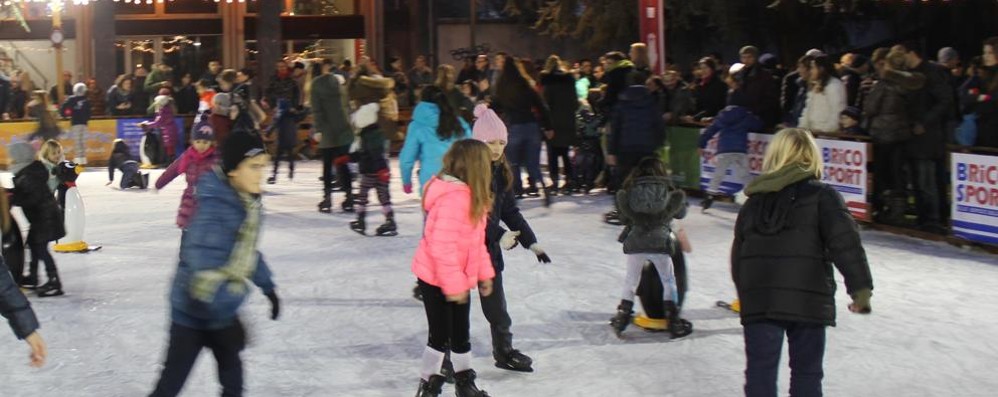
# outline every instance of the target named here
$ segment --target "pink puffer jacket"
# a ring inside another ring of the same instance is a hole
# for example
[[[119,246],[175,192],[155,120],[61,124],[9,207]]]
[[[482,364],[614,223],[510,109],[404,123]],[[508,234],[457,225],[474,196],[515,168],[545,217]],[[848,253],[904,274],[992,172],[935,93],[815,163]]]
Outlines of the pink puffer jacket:
[[[482,217],[477,223],[473,224],[468,216],[471,203],[471,192],[468,186],[459,181],[434,177],[430,181],[424,196],[423,207],[427,214],[424,232],[412,264],[412,271],[422,281],[441,288],[445,295],[453,295],[463,293],[475,288],[478,282],[495,278],[495,273],[485,243],[486,216]]]

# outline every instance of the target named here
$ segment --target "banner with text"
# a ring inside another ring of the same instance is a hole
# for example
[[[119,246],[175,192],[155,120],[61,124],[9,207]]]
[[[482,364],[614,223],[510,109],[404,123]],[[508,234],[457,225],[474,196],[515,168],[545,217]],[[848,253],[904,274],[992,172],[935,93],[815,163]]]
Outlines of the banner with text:
[[[817,144],[822,153],[825,167],[823,182],[835,188],[842,196],[851,214],[857,219],[865,221],[872,221],[867,199],[868,185],[868,173],[867,168],[869,149],[869,145],[863,142],[817,139]]]
[[[749,181],[742,181],[738,180],[734,172],[729,170],[726,174],[721,185],[720,189],[723,194],[730,195],[742,190],[744,186],[753,178],[759,175],[762,169],[762,163],[765,151],[773,135],[750,133],[748,139],[748,162],[749,172],[751,176]],[[714,174],[716,165],[716,152],[718,136],[715,136],[712,140],[708,142],[707,146],[703,151],[700,161],[700,186],[701,190],[706,191]]]
[[[990,156],[952,153],[951,162],[951,180],[953,200],[952,213],[953,234],[959,237],[978,242],[993,244],[998,244],[998,156]]]

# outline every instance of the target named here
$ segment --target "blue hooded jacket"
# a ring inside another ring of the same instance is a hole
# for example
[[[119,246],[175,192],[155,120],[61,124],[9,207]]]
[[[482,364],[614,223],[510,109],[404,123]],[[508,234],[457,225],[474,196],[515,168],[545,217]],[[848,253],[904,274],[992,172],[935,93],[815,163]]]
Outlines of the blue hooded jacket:
[[[239,308],[245,300],[248,293],[235,293],[223,285],[216,293],[212,302],[208,303],[199,302],[191,296],[191,279],[197,271],[223,268],[228,261],[236,242],[239,229],[247,216],[247,212],[236,191],[230,185],[220,169],[216,167],[213,171],[202,175],[196,189],[198,209],[183,237],[180,252],[180,260],[171,291],[171,315],[173,322],[193,329],[220,329],[231,325],[235,319]],[[261,254],[251,281],[266,293],[273,291],[275,287],[271,277],[271,272]]]
[[[748,139],[748,133],[760,131],[764,125],[760,119],[745,107],[732,105],[725,108],[716,116],[711,125],[706,128],[700,137],[699,148],[706,148],[707,144],[715,135],[719,135],[716,154],[733,153],[747,153]]]
[[[412,185],[412,172],[417,160],[419,164],[419,171],[420,193],[427,182],[441,170],[443,156],[455,141],[471,138],[471,127],[462,119],[458,117],[465,134],[455,136],[448,140],[443,140],[437,135],[440,113],[439,107],[435,104],[423,101],[416,106],[413,114],[413,118],[408,127],[404,145],[399,156],[402,181],[404,185]]]

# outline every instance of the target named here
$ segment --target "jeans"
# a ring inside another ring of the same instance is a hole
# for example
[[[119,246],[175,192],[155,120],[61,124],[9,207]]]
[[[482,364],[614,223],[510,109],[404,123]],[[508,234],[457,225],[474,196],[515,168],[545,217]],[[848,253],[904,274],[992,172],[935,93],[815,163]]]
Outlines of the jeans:
[[[791,374],[790,397],[822,397],[823,360],[826,328],[824,325],[775,321],[765,321],[744,325],[744,335],[747,364],[745,372],[746,382],[744,388],[746,397],[777,397],[777,380],[784,336],[788,337]]]
[[[243,392],[243,371],[240,353],[245,347],[246,341],[245,331],[238,319],[234,324],[226,328],[215,330],[206,330],[190,328],[175,323],[171,324],[169,345],[165,364],[156,388],[149,397],[173,397],[179,394],[202,349],[206,347],[212,350],[218,364],[218,377],[223,389],[222,397],[240,397]]]
[[[916,193],[916,197],[919,225],[940,224],[940,201],[937,177],[938,173],[937,168],[937,161],[933,160],[918,160],[912,159],[909,164],[911,170],[913,174],[913,180]]]
[[[71,136],[76,139],[75,145],[74,162],[82,165],[86,165],[86,141],[87,127],[86,123],[81,125],[72,125],[70,129]]]
[[[569,147],[556,147],[548,143],[547,147],[549,176],[552,182],[552,187],[557,189],[559,181],[561,168],[559,165],[559,158],[563,164],[567,183],[572,183],[572,176],[574,175],[572,162],[569,156]]]
[[[429,332],[427,346],[439,352],[451,352],[459,354],[471,352],[470,338],[470,304],[466,302],[462,304],[447,301],[443,291],[438,287],[431,285],[419,280],[418,285],[422,295],[424,307],[428,323]]]
[[[526,123],[509,125],[509,141],[505,153],[512,169],[513,175],[512,185],[515,192],[522,191],[521,167],[525,166],[531,181],[535,183],[544,183],[540,167],[541,132],[537,123]]]

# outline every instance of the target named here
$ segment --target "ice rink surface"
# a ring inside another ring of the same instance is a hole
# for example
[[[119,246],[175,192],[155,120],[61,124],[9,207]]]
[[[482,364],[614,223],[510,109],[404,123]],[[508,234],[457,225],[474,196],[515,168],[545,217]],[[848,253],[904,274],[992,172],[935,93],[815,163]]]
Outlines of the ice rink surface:
[[[722,203],[707,216],[693,210],[685,223],[694,244],[689,271],[691,287],[684,315],[695,324],[693,335],[671,342],[667,335],[628,328],[622,340],[615,337],[607,324],[618,302],[625,269],[616,227],[603,224],[601,214],[609,208],[609,196],[559,198],[550,209],[541,208],[539,198],[522,202],[524,212],[554,263],[541,266],[530,252],[519,248],[508,254],[505,281],[516,347],[534,358],[536,372],[530,375],[494,369],[488,327],[475,298],[472,314],[472,341],[479,386],[496,396],[739,396],[744,362],[741,328],[736,315],[713,307],[716,300],[733,298],[727,260],[737,208]],[[247,396],[412,396],[417,387],[419,358],[426,339],[426,322],[421,304],[410,297],[414,279],[409,268],[422,226],[418,196],[402,194],[396,175],[392,185],[401,236],[390,238],[363,237],[347,229],[354,216],[338,210],[329,215],[316,212],[320,189],[318,163],[300,163],[296,181],[289,183],[283,174],[276,185],[267,187],[261,249],[273,269],[284,306],[280,321],[269,321],[267,300],[255,290],[241,316],[252,340],[244,355]],[[55,254],[67,296],[44,300],[31,297],[49,347],[49,362],[43,369],[28,368],[27,347],[5,330],[0,333],[0,395],[7,397],[119,397],[147,395],[158,377],[169,327],[167,292],[177,261],[180,233],[174,222],[184,183],[181,177],[158,194],[105,187],[106,171],[93,168],[80,177],[79,185],[87,206],[87,241],[104,249],[88,254]],[[828,333],[824,388],[826,396],[995,396],[998,380],[992,370],[998,361],[998,257],[869,230],[862,234],[874,276],[873,315],[860,317],[846,312],[847,296],[839,284],[838,325]],[[217,396],[219,392],[212,356],[204,352],[182,396]],[[377,210],[367,217],[370,231],[384,219]],[[789,370],[781,371],[781,392],[786,396]],[[453,395],[453,388],[445,386],[444,395]]]

